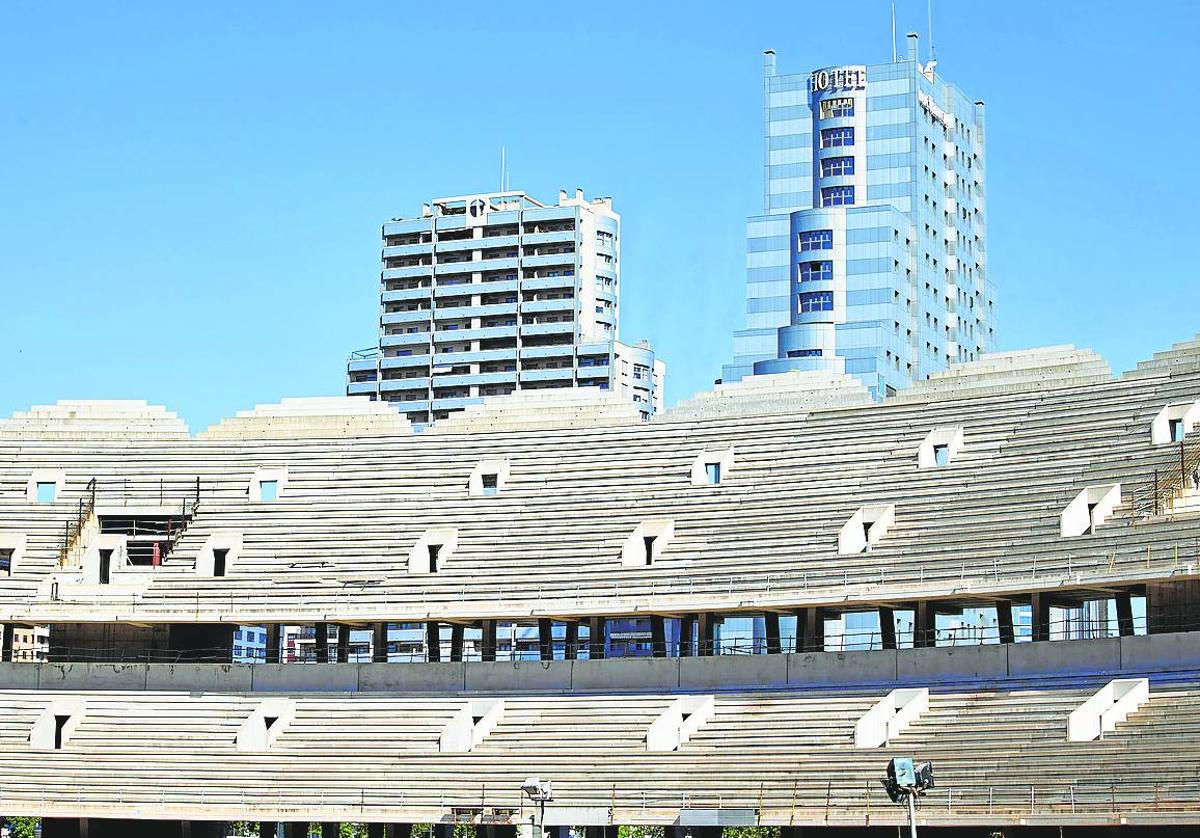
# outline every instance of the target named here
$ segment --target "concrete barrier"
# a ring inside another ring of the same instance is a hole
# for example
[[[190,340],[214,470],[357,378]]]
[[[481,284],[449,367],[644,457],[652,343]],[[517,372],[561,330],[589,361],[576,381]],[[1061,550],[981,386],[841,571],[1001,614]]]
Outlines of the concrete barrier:
[[[981,645],[977,646],[957,646],[904,650],[897,654],[897,680],[901,682],[931,683],[950,680],[1003,678],[1008,675],[1008,645]]]
[[[739,655],[735,656],[719,656],[679,658],[679,688],[687,690],[704,690],[734,686],[751,687],[785,687],[788,682],[788,655]]]
[[[40,675],[44,664],[20,663],[6,663],[0,665],[0,689],[11,690],[33,690],[39,688]]]
[[[591,661],[578,661],[573,663],[571,685],[573,690],[589,692],[618,691],[636,689],[672,691],[680,687],[680,659],[664,658],[617,658]]]
[[[359,664],[357,689],[361,691],[392,691],[426,693],[452,693],[466,690],[466,673],[468,666],[475,665],[461,662],[443,663],[418,663],[389,665],[377,664]]]
[[[1046,641],[1008,645],[1008,675],[1015,678],[1051,674],[1107,674],[1121,671],[1121,646],[1119,637],[1081,641]]]
[[[465,670],[465,689],[470,692],[500,692],[517,690],[530,692],[545,691],[567,691],[571,689],[573,661],[505,661],[501,662],[479,662],[468,665]]]
[[[1125,637],[1120,639],[1122,669],[1126,671],[1147,671],[1196,668],[1200,667],[1200,632],[1182,632],[1178,633]]]
[[[358,664],[339,663],[335,664],[251,664],[252,678],[251,689],[256,692],[304,692],[308,691],[355,692],[359,687]]]
[[[41,671],[38,683],[39,689],[58,690],[142,690],[146,688],[147,664],[68,663],[39,664]]]
[[[787,684],[791,686],[878,683],[891,683],[897,679],[897,650],[872,650],[871,651],[799,653],[783,656],[788,661]]]
[[[146,669],[146,689],[155,690],[251,691],[252,686],[252,666],[245,664],[147,664]]]

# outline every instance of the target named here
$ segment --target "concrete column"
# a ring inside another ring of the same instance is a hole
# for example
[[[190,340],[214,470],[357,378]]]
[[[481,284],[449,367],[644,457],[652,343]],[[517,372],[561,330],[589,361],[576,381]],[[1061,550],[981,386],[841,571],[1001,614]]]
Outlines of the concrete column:
[[[651,644],[652,648],[651,653],[653,657],[666,657],[665,619],[661,616],[655,615],[650,617],[651,629]]]
[[[891,607],[881,606],[878,611],[882,649],[893,650],[897,648],[894,611]]]
[[[1039,592],[1031,593],[1031,617],[1032,639],[1036,641],[1044,641],[1050,639],[1050,602],[1048,596]]]
[[[388,623],[384,622],[375,622],[372,627],[372,661],[375,663],[388,663]]]
[[[605,617],[593,617],[589,619],[589,659],[595,660],[605,658],[605,653],[604,633],[605,631]]]
[[[281,626],[278,624],[269,624],[265,626],[266,630],[266,638],[265,663],[280,663]]]
[[[463,659],[464,635],[465,627],[461,624],[456,623],[451,626],[451,643],[450,658],[451,662],[461,662]]]
[[[546,661],[553,660],[554,656],[553,643],[553,623],[551,619],[547,618],[538,618],[538,625],[539,647],[539,656],[541,660]]]
[[[765,612],[764,615],[766,650],[766,654],[780,654],[782,650],[779,613],[775,612]]]
[[[314,643],[316,662],[321,663],[327,663],[329,660],[328,647],[328,624],[324,622],[318,622],[314,624]]]
[[[481,659],[486,662],[495,661],[497,644],[496,637],[496,620],[484,620],[481,624]]]
[[[679,657],[689,657],[695,654],[693,635],[695,630],[696,620],[695,615],[689,614],[685,614],[680,619],[679,644],[677,652]]]
[[[1118,628],[1120,636],[1132,636],[1134,633],[1134,625],[1132,612],[1131,593],[1128,591],[1122,591],[1115,594],[1115,602]]]
[[[919,601],[914,604],[913,648],[929,648],[936,645],[936,639],[934,629],[936,625],[936,613],[929,605],[929,601]]]
[[[797,614],[799,630],[799,651],[810,652],[820,652],[824,650],[824,615],[822,609],[814,607],[800,609]]]
[[[578,657],[579,633],[579,624],[575,621],[571,621],[566,624],[565,658],[572,661]]]
[[[337,663],[349,663],[350,638],[350,626],[345,624],[338,624],[337,659]]]
[[[1015,633],[1012,608],[1012,602],[1007,600],[1001,600],[996,603],[996,611],[999,636],[999,640],[1001,644],[1011,644],[1015,642]]]
[[[0,662],[12,662],[14,653],[14,636],[15,626],[11,623],[4,623],[2,631],[2,640],[0,640]]]
[[[702,612],[697,617],[698,623],[697,652],[699,656],[710,656],[714,653],[715,637],[715,615],[711,612]]]
[[[428,662],[440,662],[441,656],[440,623],[436,621],[428,621],[426,624],[426,653]]]

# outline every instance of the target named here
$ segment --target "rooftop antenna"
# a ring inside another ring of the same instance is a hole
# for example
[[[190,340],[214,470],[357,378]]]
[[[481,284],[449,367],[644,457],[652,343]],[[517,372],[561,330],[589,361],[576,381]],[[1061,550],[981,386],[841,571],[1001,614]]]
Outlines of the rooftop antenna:
[[[501,155],[500,178],[500,191],[503,192],[506,190],[506,148],[502,144]]]
[[[927,0],[928,29],[929,37],[929,55],[930,61],[936,61],[932,24],[932,0]]]
[[[894,1],[891,5],[891,28],[893,63],[897,62],[896,26],[895,7]]]

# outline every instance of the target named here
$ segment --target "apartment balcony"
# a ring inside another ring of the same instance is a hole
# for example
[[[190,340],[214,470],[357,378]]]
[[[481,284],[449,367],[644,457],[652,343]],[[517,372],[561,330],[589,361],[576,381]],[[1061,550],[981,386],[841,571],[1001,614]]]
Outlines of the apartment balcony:
[[[449,341],[458,342],[502,338],[515,338],[517,334],[517,326],[503,326],[472,328],[452,330],[436,330],[435,339],[440,342]]]
[[[383,236],[389,236],[426,232],[432,229],[432,219],[428,218],[420,218],[386,222],[383,226]]]
[[[480,397],[454,397],[452,398],[443,398],[435,399],[432,404],[433,410],[438,411],[450,410],[449,411],[464,409],[469,406],[482,403],[483,399]]]
[[[398,347],[416,345],[427,345],[430,339],[430,333],[426,332],[386,335],[382,336],[380,345],[386,347]]]
[[[525,255],[523,258],[523,266],[528,269],[540,267],[566,265],[575,265],[577,257],[577,253],[573,250],[565,253],[542,254],[538,255]]]
[[[471,351],[467,352],[441,353],[433,355],[433,362],[434,366],[451,365],[460,365],[466,363],[499,362],[511,360],[515,362],[516,354],[516,348]]]
[[[513,371],[500,371],[465,374],[440,375],[435,377],[435,387],[458,387],[500,384],[515,384],[517,379],[517,373]]]
[[[378,388],[378,382],[374,381],[364,381],[360,382],[350,382],[347,386],[347,395],[360,395],[376,393]]]
[[[574,369],[570,367],[565,368],[545,369],[523,369],[520,373],[520,378],[522,382],[544,381],[560,381],[569,382],[574,380]]]
[[[524,278],[521,282],[521,286],[522,290],[539,290],[569,288],[574,289],[576,285],[577,276],[573,274],[548,277],[530,277]]]
[[[576,329],[576,323],[573,321],[546,323],[524,324],[521,327],[521,333],[526,336],[564,334],[573,334]]]
[[[467,318],[501,316],[507,315],[515,318],[517,311],[517,303],[502,303],[483,305],[476,305],[446,308],[438,308],[435,312],[435,318],[440,320],[450,318]]]
[[[422,309],[420,310],[412,310],[393,312],[388,312],[381,315],[381,323],[385,325],[424,322],[428,322],[435,313],[429,309]]]
[[[580,366],[577,370],[576,374],[578,379],[582,381],[586,380],[593,384],[595,380],[609,380],[611,372],[611,367],[606,364],[602,366]]]
[[[431,255],[433,246],[430,242],[412,244],[384,246],[382,250],[382,258],[386,259],[410,256],[420,256]]]
[[[423,300],[431,297],[434,289],[430,286],[406,289],[386,290],[382,293],[381,299],[383,303],[394,302],[401,302],[419,300]]]
[[[420,265],[400,268],[386,268],[382,270],[381,276],[383,280],[413,278],[424,278],[432,275],[434,267],[430,265]]]
[[[535,313],[555,311],[575,311],[577,302],[575,298],[556,299],[529,301],[521,303],[521,309],[523,313]]]
[[[573,230],[563,230],[559,231],[536,233],[527,233],[522,237],[522,241],[525,246],[560,243],[574,243],[576,240],[576,232]]]
[[[403,356],[383,358],[379,361],[380,368],[385,370],[389,369],[408,368],[418,366],[428,366],[430,362],[430,354],[421,354],[417,355]]]
[[[571,344],[564,344],[562,345],[540,347],[522,347],[520,351],[521,359],[572,358],[573,348]]]
[[[428,389],[430,382],[430,377],[418,377],[412,378],[389,379],[379,382],[379,391],[386,393],[418,390],[423,392]]]
[[[372,371],[376,369],[379,359],[375,358],[367,359],[353,359],[348,362],[347,367],[348,373],[357,372]]]

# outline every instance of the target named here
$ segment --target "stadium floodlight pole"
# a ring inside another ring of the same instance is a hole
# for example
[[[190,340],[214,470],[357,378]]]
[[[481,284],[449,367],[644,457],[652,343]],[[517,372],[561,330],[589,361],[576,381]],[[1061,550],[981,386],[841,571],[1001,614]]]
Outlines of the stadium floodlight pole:
[[[533,838],[544,838],[545,832],[545,803],[553,799],[552,781],[543,781],[536,777],[530,777],[525,780],[521,788],[524,793],[530,800],[538,805],[537,823]]]
[[[894,758],[888,762],[886,777],[881,781],[893,803],[900,803],[903,798],[908,810],[911,838],[917,838],[917,821],[916,816],[917,798],[924,795],[927,790],[934,787],[934,783],[931,763],[927,762],[915,766],[911,758]]]

